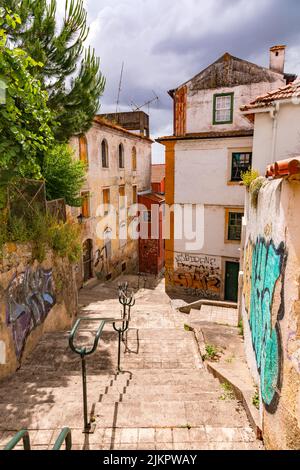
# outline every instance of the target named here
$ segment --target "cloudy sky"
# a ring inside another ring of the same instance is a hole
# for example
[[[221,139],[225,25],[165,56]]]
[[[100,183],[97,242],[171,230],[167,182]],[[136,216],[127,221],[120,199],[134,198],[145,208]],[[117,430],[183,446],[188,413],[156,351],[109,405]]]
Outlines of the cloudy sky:
[[[120,110],[131,110],[131,103],[142,104],[153,98],[153,91],[158,95],[159,101],[150,107],[150,117],[151,133],[153,137],[166,135],[172,132],[172,100],[167,94],[167,90],[174,88],[199,72],[227,51],[237,56],[264,66],[268,66],[269,56],[269,47],[276,44],[288,44],[286,71],[300,74],[300,0],[85,0],[90,28],[89,43],[96,49],[97,55],[101,57],[102,70],[108,82],[102,101],[101,112],[115,111],[122,63],[124,60],[124,70],[120,100]],[[154,161],[159,163],[163,158],[163,147],[157,144],[153,147]],[[148,113],[147,105],[144,109]]]

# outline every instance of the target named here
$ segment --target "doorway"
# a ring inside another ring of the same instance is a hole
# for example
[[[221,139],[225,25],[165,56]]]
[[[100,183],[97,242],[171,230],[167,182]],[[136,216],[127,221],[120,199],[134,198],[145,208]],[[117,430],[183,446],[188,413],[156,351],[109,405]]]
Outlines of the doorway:
[[[93,241],[90,239],[88,239],[84,242],[83,247],[83,270],[84,282],[86,282],[93,277],[93,265],[92,267],[93,259]]]
[[[237,302],[238,298],[238,289],[239,267],[239,263],[237,262],[226,262],[225,275],[225,300],[233,302]]]

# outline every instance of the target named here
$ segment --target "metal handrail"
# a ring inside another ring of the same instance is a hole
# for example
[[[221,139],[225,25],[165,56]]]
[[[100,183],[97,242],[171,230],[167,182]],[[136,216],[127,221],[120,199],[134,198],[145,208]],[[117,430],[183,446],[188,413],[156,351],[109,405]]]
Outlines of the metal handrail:
[[[113,323],[113,325],[119,322],[124,322],[124,319],[108,318],[94,318],[82,317],[77,320],[74,325],[70,333],[69,338],[69,345],[72,351],[77,354],[80,355],[82,368],[82,377],[83,399],[84,428],[84,433],[90,433],[92,428],[92,423],[88,419],[87,391],[86,368],[86,356],[92,355],[96,350],[103,330],[106,323]],[[85,348],[87,347],[77,348],[74,344],[76,334],[82,321],[99,321],[100,323],[95,336],[93,347],[89,349]],[[120,368],[120,336],[122,330],[119,334],[118,371]]]
[[[54,445],[52,450],[60,450],[64,442],[65,442],[65,450],[71,450],[72,448],[72,440],[71,429],[67,427],[63,428],[58,437]]]
[[[23,440],[23,446],[24,450],[31,450],[29,433],[28,432],[28,431],[24,429],[20,431],[9,441],[9,442],[4,448],[3,450],[13,450],[20,441]]]

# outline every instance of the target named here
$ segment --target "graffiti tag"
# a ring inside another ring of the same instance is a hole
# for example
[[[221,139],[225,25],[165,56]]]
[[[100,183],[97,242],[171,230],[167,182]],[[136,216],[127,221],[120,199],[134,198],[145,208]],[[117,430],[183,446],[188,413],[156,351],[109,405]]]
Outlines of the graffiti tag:
[[[250,242],[247,247],[245,255],[245,266],[244,293],[245,305],[248,312],[252,338],[253,347],[256,355],[257,366],[261,380],[261,394],[265,407],[271,412],[275,412],[279,401],[279,394],[281,387],[282,351],[280,325],[284,312],[283,282],[286,258],[285,249],[282,242],[276,250],[273,242],[267,242],[262,237],[257,239],[254,245]],[[280,306],[276,312],[275,321],[273,321],[272,316],[274,305],[274,296],[276,285],[281,280],[282,282],[280,296]]]
[[[35,272],[30,266],[25,271],[13,277],[7,291],[7,324],[11,326],[16,354],[18,359],[21,358],[26,342],[27,337],[38,325],[42,324],[50,311],[56,302],[55,298],[53,285],[52,270],[45,270],[39,267]]]

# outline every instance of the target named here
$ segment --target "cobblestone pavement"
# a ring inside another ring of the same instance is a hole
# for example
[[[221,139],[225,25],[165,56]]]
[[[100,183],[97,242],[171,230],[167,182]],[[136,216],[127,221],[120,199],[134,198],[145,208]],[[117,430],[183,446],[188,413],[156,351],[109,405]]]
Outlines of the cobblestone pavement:
[[[148,280],[145,287],[138,290],[138,277],[126,276],[131,286],[136,286],[136,304],[132,311],[132,320],[122,348],[122,374],[116,374],[117,356],[117,334],[107,324],[96,353],[87,359],[89,412],[95,417],[96,428],[94,434],[87,435],[83,434],[81,370],[80,359],[68,348],[68,332],[45,335],[35,350],[16,374],[0,383],[0,446],[5,445],[15,431],[25,427],[29,430],[33,449],[50,449],[63,426],[72,428],[73,449],[122,449],[167,450],[212,449],[263,449],[261,442],[257,441],[241,404],[234,399],[224,397],[224,392],[219,383],[204,369],[193,332],[184,330],[186,316],[173,309],[169,298],[165,293],[163,281]],[[111,283],[83,289],[80,293],[81,315],[90,319],[84,323],[79,342],[90,343],[97,325],[95,317],[120,317],[120,307],[117,297],[117,281]]]

